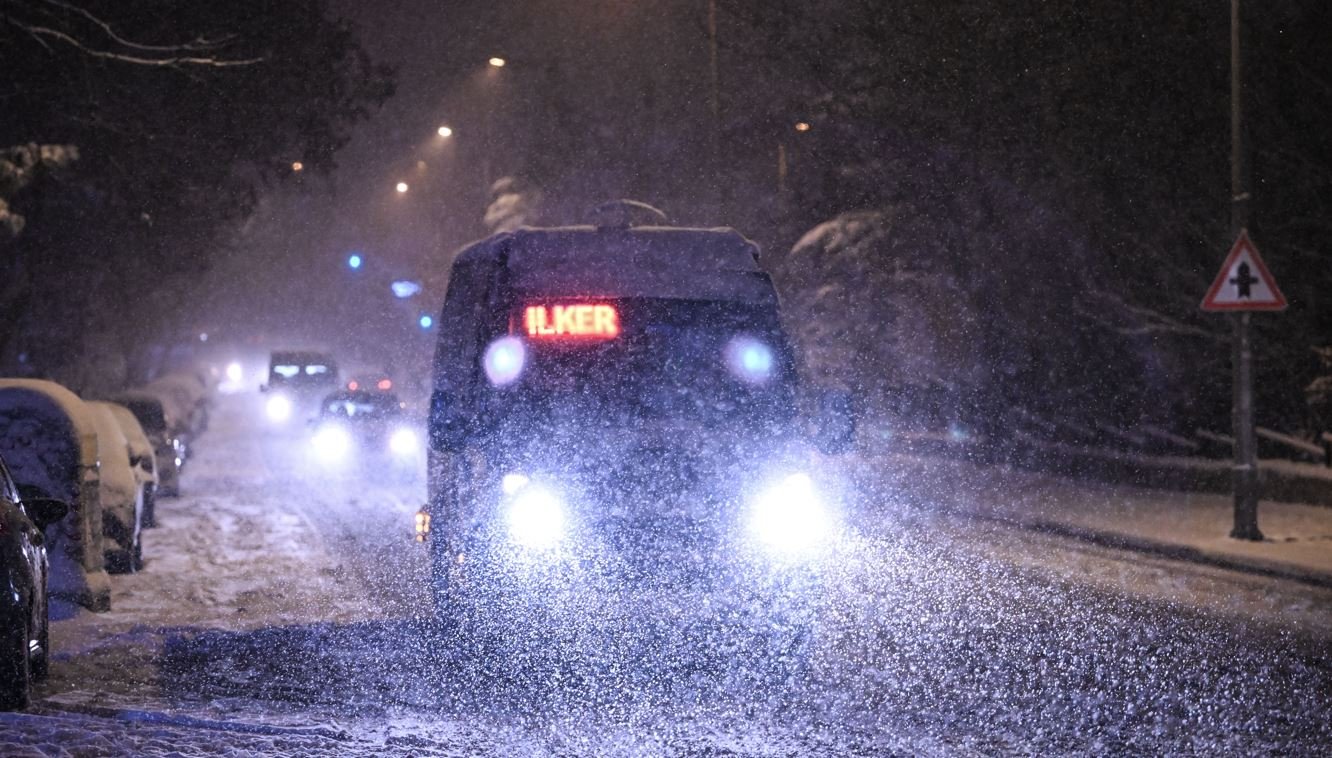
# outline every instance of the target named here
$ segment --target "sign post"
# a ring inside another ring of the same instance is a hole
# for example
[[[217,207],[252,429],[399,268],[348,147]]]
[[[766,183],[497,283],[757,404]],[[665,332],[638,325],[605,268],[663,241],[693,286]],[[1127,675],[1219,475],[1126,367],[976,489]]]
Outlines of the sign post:
[[[1230,536],[1235,539],[1256,540],[1264,539],[1256,521],[1259,490],[1253,406],[1253,385],[1251,320],[1253,311],[1278,311],[1286,308],[1287,303],[1245,229],[1241,228],[1237,238],[1201,305],[1204,311],[1232,312],[1234,321],[1232,360],[1234,382],[1232,420],[1234,440],[1234,525]]]

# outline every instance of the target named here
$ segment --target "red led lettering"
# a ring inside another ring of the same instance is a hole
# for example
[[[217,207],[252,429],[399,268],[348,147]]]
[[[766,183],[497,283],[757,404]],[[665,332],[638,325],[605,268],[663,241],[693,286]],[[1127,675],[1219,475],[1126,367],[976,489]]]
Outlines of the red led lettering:
[[[614,337],[619,334],[618,314],[613,306],[604,304],[561,304],[550,306],[529,306],[525,308],[523,319],[524,330],[529,337],[558,336]]]

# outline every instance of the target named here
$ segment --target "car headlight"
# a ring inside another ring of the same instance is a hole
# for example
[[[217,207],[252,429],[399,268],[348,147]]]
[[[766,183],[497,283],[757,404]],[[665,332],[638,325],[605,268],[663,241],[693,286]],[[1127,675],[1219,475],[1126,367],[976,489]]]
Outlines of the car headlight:
[[[350,432],[342,426],[333,424],[327,424],[320,427],[316,432],[312,440],[316,454],[322,459],[328,461],[336,461],[342,459],[350,452],[352,445],[352,438]]]
[[[816,548],[827,541],[832,531],[832,518],[809,477],[804,474],[795,474],[785,478],[778,485],[763,492],[753,502],[749,524],[752,535],[767,548],[783,554],[802,553]]]
[[[266,404],[266,412],[268,417],[271,421],[280,423],[289,419],[292,413],[292,404],[289,398],[281,395],[270,397]]]
[[[393,432],[389,439],[389,449],[395,455],[405,457],[415,455],[419,449],[419,442],[416,433],[412,429],[402,428]]]
[[[547,489],[534,485],[528,485],[519,490],[508,505],[505,515],[510,538],[515,543],[526,548],[538,550],[554,547],[564,536],[566,524],[565,508],[559,497]]]

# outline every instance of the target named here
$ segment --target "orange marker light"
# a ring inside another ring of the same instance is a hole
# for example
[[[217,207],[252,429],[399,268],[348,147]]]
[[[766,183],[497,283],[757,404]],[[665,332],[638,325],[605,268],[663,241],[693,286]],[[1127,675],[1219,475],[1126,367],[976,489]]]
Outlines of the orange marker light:
[[[528,306],[525,310],[523,322],[526,335],[533,337],[570,336],[609,338],[619,335],[618,313],[613,306],[604,304],[572,304],[547,306]]]
[[[390,390],[392,387],[392,383],[390,379],[385,378],[378,381],[377,386],[378,390]]]

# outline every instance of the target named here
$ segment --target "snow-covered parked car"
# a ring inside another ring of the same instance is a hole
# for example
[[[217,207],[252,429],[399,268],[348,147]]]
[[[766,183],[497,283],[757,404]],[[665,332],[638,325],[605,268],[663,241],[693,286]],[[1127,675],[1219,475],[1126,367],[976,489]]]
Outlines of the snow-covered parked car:
[[[150,528],[155,526],[155,497],[159,481],[158,477],[154,447],[141,425],[132,412],[124,406],[116,403],[104,403],[111,411],[127,440],[129,447],[131,468],[143,492],[142,528]]]
[[[0,710],[22,709],[28,705],[30,681],[46,677],[49,664],[48,560],[44,534],[46,527],[63,519],[70,509],[64,502],[35,494],[21,493],[0,457]]]
[[[139,570],[142,560],[141,533],[144,489],[131,464],[130,445],[109,404],[98,402],[88,402],[98,434],[101,475],[100,479],[103,520],[104,552],[107,570],[112,573],[128,573]]]
[[[157,396],[169,410],[168,417],[174,422],[172,432],[179,443],[178,453],[183,462],[188,459],[190,444],[206,429],[208,418],[208,387],[196,374],[179,372],[165,375],[142,387],[142,391]]]
[[[69,503],[69,514],[46,531],[50,565],[49,592],[99,612],[110,608],[110,582],[104,567],[98,434],[92,412],[83,401],[67,389],[53,382],[27,379],[0,379],[0,449],[16,482],[41,495]]]
[[[152,445],[154,457],[154,466],[157,478],[157,493],[166,496],[178,496],[180,492],[180,469],[183,463],[182,449],[184,444],[176,437],[175,430],[180,427],[171,410],[158,396],[139,390],[133,390],[116,395],[111,401],[129,409],[139,423]]]

